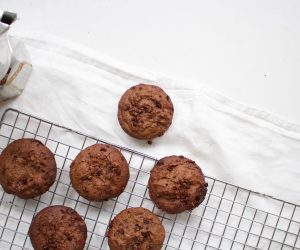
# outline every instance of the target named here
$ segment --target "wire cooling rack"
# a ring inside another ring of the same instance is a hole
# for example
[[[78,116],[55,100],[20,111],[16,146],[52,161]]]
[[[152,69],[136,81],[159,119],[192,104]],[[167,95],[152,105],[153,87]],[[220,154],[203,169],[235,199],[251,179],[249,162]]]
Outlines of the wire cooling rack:
[[[36,213],[47,206],[60,204],[74,208],[85,220],[88,230],[88,237],[86,243],[86,249],[109,249],[105,235],[109,223],[113,217],[125,208],[142,206],[149,209],[159,216],[166,230],[164,249],[191,249],[196,250],[207,249],[272,249],[300,249],[300,207],[296,205],[256,193],[206,176],[208,184],[208,191],[205,201],[197,208],[192,211],[170,216],[155,207],[149,197],[146,185],[148,181],[150,171],[157,159],[135,151],[115,145],[123,154],[129,163],[130,167],[130,180],[124,192],[117,198],[102,203],[98,202],[90,202],[79,196],[70,184],[69,175],[69,168],[70,164],[77,154],[84,148],[95,143],[102,141],[34,116],[12,109],[7,109],[1,118],[0,139],[0,147],[1,151],[13,140],[25,137],[38,139],[48,146],[55,154],[58,168],[57,178],[50,190],[38,198],[26,200],[7,194],[0,188],[0,249],[33,249],[27,233],[33,217]]]

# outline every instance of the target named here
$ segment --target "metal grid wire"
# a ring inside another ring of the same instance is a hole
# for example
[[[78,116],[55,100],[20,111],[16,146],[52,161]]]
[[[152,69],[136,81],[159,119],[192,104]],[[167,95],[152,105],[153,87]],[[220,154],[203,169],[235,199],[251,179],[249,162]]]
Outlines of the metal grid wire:
[[[0,137],[0,147],[1,151],[13,140],[25,137],[38,139],[48,146],[55,154],[58,168],[57,178],[50,190],[38,198],[26,200],[7,194],[0,187],[0,249],[33,249],[27,234],[33,216],[42,209],[50,205],[62,204],[73,208],[85,219],[88,230],[88,237],[86,243],[86,249],[109,249],[105,235],[107,226],[113,217],[125,208],[142,206],[149,209],[159,216],[166,230],[164,249],[192,249],[196,250],[207,249],[273,249],[300,249],[300,206],[266,196],[208,177],[206,179],[209,185],[205,201],[197,208],[190,212],[186,212],[175,215],[166,214],[155,207],[149,197],[146,185],[148,181],[150,171],[157,159],[135,151],[115,145],[123,154],[129,163],[130,167],[130,179],[124,192],[117,198],[104,202],[90,202],[79,196],[70,184],[69,175],[69,168],[70,164],[77,154],[84,148],[97,142],[106,143],[102,141],[42,119],[21,112],[13,109],[9,109],[4,112],[1,122]]]

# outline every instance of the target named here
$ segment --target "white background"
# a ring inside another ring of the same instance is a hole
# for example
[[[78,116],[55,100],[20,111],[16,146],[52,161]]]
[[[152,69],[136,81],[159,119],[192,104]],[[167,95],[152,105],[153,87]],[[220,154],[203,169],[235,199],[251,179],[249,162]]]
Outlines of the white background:
[[[19,14],[19,20],[12,30],[12,34],[29,31],[42,31],[85,45],[122,62],[152,71],[169,75],[174,78],[195,80],[212,88],[226,96],[248,105],[270,112],[290,121],[300,123],[299,95],[300,91],[300,0],[251,0],[246,1],[236,0],[224,1],[180,0],[83,0],[1,0],[0,9],[14,11]]]

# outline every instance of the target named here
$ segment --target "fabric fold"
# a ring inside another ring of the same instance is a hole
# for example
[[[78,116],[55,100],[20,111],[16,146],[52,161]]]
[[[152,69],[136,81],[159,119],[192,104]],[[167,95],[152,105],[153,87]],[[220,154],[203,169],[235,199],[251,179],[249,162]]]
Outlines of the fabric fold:
[[[294,203],[300,204],[300,186],[297,182],[300,178],[300,126],[288,122],[262,111],[245,106],[227,98],[197,83],[183,80],[175,80],[148,72],[116,62],[101,55],[97,52],[59,39],[43,35],[21,36],[17,39],[24,42],[32,58],[33,70],[27,86],[22,95],[1,105],[1,112],[10,107],[16,108],[109,142],[137,150],[152,156],[159,158],[169,155],[184,155],[195,160],[202,168],[205,174],[230,183]],[[134,139],[125,134],[117,122],[117,109],[119,99],[126,89],[140,82],[156,84],[163,88],[170,96],[173,102],[175,110],[173,124],[163,137],[154,140],[152,145]],[[18,40],[11,38],[14,43]]]

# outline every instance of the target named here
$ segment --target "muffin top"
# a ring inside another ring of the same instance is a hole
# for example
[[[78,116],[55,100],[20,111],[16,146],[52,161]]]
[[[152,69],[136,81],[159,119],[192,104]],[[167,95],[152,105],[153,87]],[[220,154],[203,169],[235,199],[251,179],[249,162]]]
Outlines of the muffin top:
[[[107,234],[108,238],[108,243],[111,250],[125,250],[129,249],[144,250],[159,250],[162,248],[165,236],[165,231],[163,226],[161,222],[158,217],[148,210],[144,208],[138,207],[140,208],[129,208],[124,210],[115,217],[111,223]]]
[[[147,84],[139,84],[132,87],[123,94],[119,102],[118,109],[118,120],[123,130],[129,135],[138,139],[147,139],[149,140],[163,135],[170,126],[172,121],[174,110],[172,102],[170,98],[160,87]]]
[[[42,194],[49,190],[50,186],[54,183],[57,171],[55,159],[53,153],[44,145],[40,141],[33,139],[27,139],[23,138],[14,141],[7,146],[3,151],[0,157],[0,182],[6,193],[17,195],[18,197],[26,199],[33,198]]]
[[[129,166],[121,152],[112,146],[105,144],[95,144],[88,147],[78,154],[70,166],[70,176],[73,187],[81,196],[90,201],[103,201],[118,196],[124,191],[129,179]]]
[[[30,226],[29,231],[29,236],[32,244],[35,250],[83,250],[87,236],[87,229],[86,225],[84,221],[76,211],[71,208],[65,206],[57,205],[48,207],[40,211],[34,218]]]
[[[149,192],[150,197],[157,206],[159,208],[169,213],[179,213],[187,210],[191,210],[198,206],[205,198],[207,190],[207,184],[201,169],[195,162],[182,156],[169,156],[159,160],[151,171],[151,172],[148,184]]]

